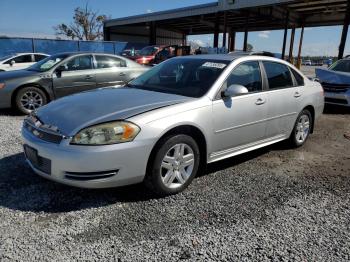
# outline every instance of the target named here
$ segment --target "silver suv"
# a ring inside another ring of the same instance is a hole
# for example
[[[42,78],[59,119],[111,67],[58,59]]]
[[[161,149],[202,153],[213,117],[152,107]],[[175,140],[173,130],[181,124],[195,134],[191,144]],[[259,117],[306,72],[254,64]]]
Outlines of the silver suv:
[[[161,195],[178,193],[187,187],[196,175],[199,169],[209,163],[217,161],[288,139],[293,146],[302,146],[314,129],[314,122],[323,111],[324,103],[323,89],[319,83],[310,81],[299,71],[287,62],[275,58],[259,56],[211,55],[198,55],[185,57],[173,58],[160,64],[129,83],[123,88],[92,91],[66,97],[53,102],[39,110],[25,121],[22,132],[26,157],[33,170],[43,177],[69,185],[90,188],[113,187],[142,182],[155,192]]]

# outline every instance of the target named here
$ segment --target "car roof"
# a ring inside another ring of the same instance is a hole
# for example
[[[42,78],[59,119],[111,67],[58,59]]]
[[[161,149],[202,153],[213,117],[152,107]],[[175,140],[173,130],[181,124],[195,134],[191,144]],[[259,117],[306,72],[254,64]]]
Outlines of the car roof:
[[[239,58],[248,57],[254,57],[255,59],[259,59],[263,58],[264,60],[269,59],[276,61],[283,61],[283,60],[267,55],[262,55],[262,53],[258,53],[240,52],[232,52],[234,53],[224,54],[203,54],[187,56],[181,56],[180,58],[202,59],[207,59],[216,60],[227,61],[231,62]]]

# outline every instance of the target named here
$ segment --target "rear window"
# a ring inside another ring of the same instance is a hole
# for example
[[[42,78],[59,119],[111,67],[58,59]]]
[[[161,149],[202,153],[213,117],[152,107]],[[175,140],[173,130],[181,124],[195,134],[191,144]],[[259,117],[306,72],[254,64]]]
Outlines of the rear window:
[[[270,90],[285,88],[292,87],[294,86],[291,74],[289,68],[285,65],[280,63],[264,61],[263,63],[267,76]]]
[[[298,72],[291,68],[290,69],[292,72],[295,79],[297,83],[297,86],[304,86],[304,79]]]

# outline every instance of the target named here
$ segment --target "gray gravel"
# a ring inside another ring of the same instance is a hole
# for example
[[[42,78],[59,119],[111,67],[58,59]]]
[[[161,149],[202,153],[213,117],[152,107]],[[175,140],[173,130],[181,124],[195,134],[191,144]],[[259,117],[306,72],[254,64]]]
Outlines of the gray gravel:
[[[319,120],[315,133],[303,148],[291,151],[283,143],[214,164],[209,166],[207,174],[197,178],[183,194],[155,200],[140,186],[103,190],[82,190],[61,185],[39,178],[25,165],[21,147],[20,128],[23,117],[12,115],[9,110],[0,112],[0,261],[63,261],[86,260],[123,261],[207,261],[211,260],[244,261],[260,260],[277,261],[350,261],[350,141],[344,138],[343,133],[350,129],[350,112],[342,113],[330,111]]]

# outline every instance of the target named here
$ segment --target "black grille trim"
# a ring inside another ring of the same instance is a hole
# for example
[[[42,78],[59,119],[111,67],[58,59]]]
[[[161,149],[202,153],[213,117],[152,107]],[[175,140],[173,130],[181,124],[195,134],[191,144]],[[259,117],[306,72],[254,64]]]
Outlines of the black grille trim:
[[[61,135],[52,133],[36,127],[32,125],[27,121],[25,121],[24,124],[24,128],[32,134],[40,139],[51,143],[60,144],[64,137]]]
[[[335,84],[323,82],[321,84],[325,92],[331,92],[338,93],[347,92],[348,89],[350,89],[350,85],[346,84]]]
[[[326,96],[325,100],[326,104],[327,102],[331,103],[344,104],[346,104],[344,105],[348,104],[347,100],[343,99],[331,98],[327,98]]]
[[[119,170],[112,170],[114,171],[95,172],[86,172],[82,173],[78,172],[65,172],[65,176],[67,179],[79,181],[86,181],[104,179],[109,178],[114,176],[118,174]]]

